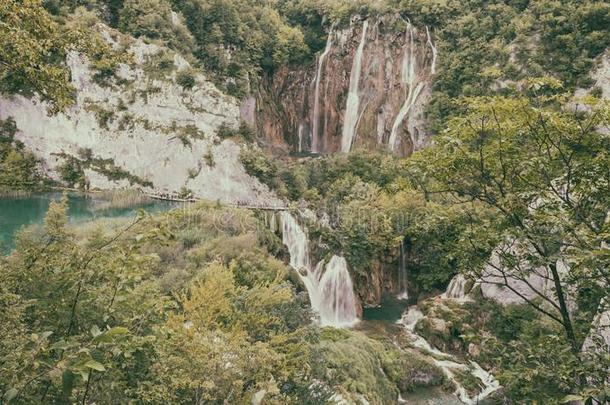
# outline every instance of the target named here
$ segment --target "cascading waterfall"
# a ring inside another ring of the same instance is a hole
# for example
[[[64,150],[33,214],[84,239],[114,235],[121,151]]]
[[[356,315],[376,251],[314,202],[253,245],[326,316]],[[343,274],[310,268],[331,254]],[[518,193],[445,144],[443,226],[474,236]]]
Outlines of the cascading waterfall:
[[[333,256],[325,266],[322,260],[315,268],[311,267],[307,234],[290,213],[282,210],[281,215],[283,244],[287,247],[290,255],[290,266],[297,271],[308,292],[313,311],[319,314],[321,326],[346,327],[354,326],[359,320],[356,311],[356,299],[351,278],[344,258],[339,256]]]
[[[400,246],[400,259],[399,270],[398,274],[399,294],[397,298],[400,300],[406,300],[409,298],[408,291],[408,273],[406,265],[406,257],[404,239]]]
[[[322,298],[322,304],[320,307],[320,316],[323,325],[328,325],[336,327],[349,327],[353,326],[359,321],[356,312],[356,299],[354,293],[353,284],[347,266],[346,260],[342,257],[335,255],[330,259],[320,280],[319,288]]]
[[[318,280],[316,274],[311,268],[307,235],[290,213],[284,211],[281,212],[282,232],[282,239],[283,243],[288,249],[290,257],[290,266],[297,271],[307,290],[310,298],[311,305],[314,311],[319,312],[319,308],[320,302],[318,294]]]
[[[362,66],[362,60],[368,26],[368,21],[364,21],[363,26],[362,38],[355,54],[350,75],[350,80],[344,120],[342,133],[341,152],[346,153],[350,151],[357,128],[357,123],[359,116],[359,107],[360,101],[359,88]]]
[[[416,31],[409,21],[407,28],[407,34],[409,37],[408,48],[405,52],[403,59],[401,74],[401,80],[407,89],[407,94],[404,102],[393,124],[388,144],[389,149],[392,151],[394,150],[399,128],[415,103],[424,86],[423,82],[416,83],[418,74],[417,69],[418,69],[417,60],[415,52],[415,41],[414,39]]]
[[[437,49],[436,48],[432,41],[430,33],[428,26],[426,26],[426,28],[427,42],[430,47],[432,51],[431,72],[432,76],[433,75],[437,72],[436,71]]]
[[[312,121],[311,144],[311,152],[317,153],[319,151],[318,146],[318,141],[320,134],[319,124],[320,118],[320,84],[323,73],[323,68],[325,60],[332,49],[333,31],[331,27],[325,49],[318,59],[318,66],[315,80],[314,101],[314,105]]]
[[[300,123],[298,129],[298,152],[302,152],[303,148],[303,125],[304,124]]]
[[[415,328],[418,322],[426,316],[416,307],[409,309],[397,323],[403,325],[407,333],[411,339],[411,344],[415,347],[433,354],[431,357],[432,361],[441,369],[449,381],[453,383],[456,388],[455,394],[461,402],[470,405],[478,404],[481,401],[500,388],[499,382],[489,373],[482,368],[475,361],[470,361],[468,365],[458,362],[456,358],[433,347],[422,337],[415,333]],[[483,388],[475,397],[470,397],[467,391],[455,377],[455,370],[468,371],[481,382]]]
[[[447,298],[459,300],[464,300],[468,297],[465,292],[466,285],[468,280],[461,274],[457,274],[459,275],[454,276],[450,282],[445,293],[441,295],[443,298]]]

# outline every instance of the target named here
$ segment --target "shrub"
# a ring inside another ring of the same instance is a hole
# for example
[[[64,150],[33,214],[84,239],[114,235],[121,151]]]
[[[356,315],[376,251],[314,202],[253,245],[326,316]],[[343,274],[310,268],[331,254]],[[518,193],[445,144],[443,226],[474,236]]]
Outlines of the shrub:
[[[115,59],[108,57],[104,57],[92,63],[92,66],[95,70],[93,77],[94,82],[101,86],[108,85],[110,81],[115,75],[118,68],[118,63]]]
[[[180,70],[176,75],[176,83],[182,87],[183,89],[188,90],[192,89],[196,84],[195,72],[192,69]]]
[[[64,162],[57,169],[60,178],[67,186],[72,187],[78,186],[76,187],[82,188],[85,186],[86,182],[84,171],[80,163],[75,157],[67,156]]]
[[[242,149],[240,156],[240,160],[248,174],[259,179],[263,183],[267,185],[271,188],[276,184],[277,166],[267,158],[264,152],[259,149]]]
[[[210,149],[208,149],[208,150],[203,156],[204,159],[209,167],[213,168],[215,165],[214,155]]]
[[[237,138],[241,138],[247,142],[253,142],[255,137],[254,131],[245,121],[241,121],[238,129],[234,128],[228,124],[223,122],[218,129],[217,134],[221,139]]]

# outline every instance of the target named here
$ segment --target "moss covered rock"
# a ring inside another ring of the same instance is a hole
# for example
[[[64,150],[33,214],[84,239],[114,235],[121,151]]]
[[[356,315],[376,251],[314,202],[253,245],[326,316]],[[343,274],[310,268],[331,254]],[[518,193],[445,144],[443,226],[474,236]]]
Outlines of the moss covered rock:
[[[372,338],[359,331],[340,330],[327,328],[322,331],[322,339],[320,344],[324,352],[327,363],[328,380],[334,383],[343,399],[357,403],[364,398],[371,404],[385,404],[396,403],[398,396],[418,389],[441,385],[444,380],[443,372],[420,354],[410,350],[400,348],[390,340],[382,338]]]

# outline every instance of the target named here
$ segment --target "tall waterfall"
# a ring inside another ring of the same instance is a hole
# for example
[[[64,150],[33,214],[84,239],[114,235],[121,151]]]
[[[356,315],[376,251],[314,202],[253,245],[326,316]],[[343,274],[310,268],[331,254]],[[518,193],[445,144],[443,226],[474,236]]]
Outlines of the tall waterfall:
[[[398,280],[399,294],[397,298],[401,300],[406,300],[409,298],[408,291],[408,271],[406,265],[406,256],[404,240],[400,244],[400,259],[398,276]]]
[[[341,152],[345,153],[350,151],[356,131],[357,123],[359,116],[359,107],[360,101],[359,88],[362,66],[362,60],[368,26],[368,21],[364,21],[363,26],[362,38],[355,54],[350,75],[350,81],[345,114],[342,133]]]
[[[415,51],[415,37],[416,31],[409,21],[407,28],[407,34],[409,37],[409,41],[403,57],[401,76],[401,81],[407,88],[407,94],[404,102],[393,124],[388,144],[389,149],[392,151],[394,150],[399,128],[415,103],[424,86],[423,82],[416,83],[418,77],[418,73],[417,57]]]
[[[288,212],[282,210],[281,215],[283,244],[287,247],[290,255],[290,264],[297,272],[308,292],[312,308],[320,317],[321,326],[346,327],[354,326],[359,320],[356,311],[356,299],[351,278],[344,258],[339,256],[333,256],[325,266],[322,260],[315,268],[311,267],[307,234],[292,215]]]
[[[320,109],[320,84],[323,73],[323,68],[325,60],[332,49],[333,33],[332,29],[330,30],[325,49],[318,59],[318,66],[315,80],[314,103],[312,122],[311,143],[311,152],[317,153],[319,151],[318,144],[319,135]]]
[[[436,71],[437,49],[432,41],[430,33],[428,26],[426,26],[426,28],[427,42],[431,49],[432,53],[431,69],[431,73],[433,76],[436,72]]]

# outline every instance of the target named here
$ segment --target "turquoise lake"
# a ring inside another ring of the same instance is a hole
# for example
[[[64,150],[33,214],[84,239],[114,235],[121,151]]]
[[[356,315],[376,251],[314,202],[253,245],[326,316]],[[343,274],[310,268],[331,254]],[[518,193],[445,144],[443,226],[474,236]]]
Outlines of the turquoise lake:
[[[0,253],[7,254],[14,246],[14,238],[17,231],[22,227],[37,224],[42,224],[51,201],[59,201],[62,196],[62,192],[51,192],[49,193],[35,193],[22,196],[10,197],[0,197]],[[127,208],[106,208],[108,201],[94,194],[78,193],[68,193],[68,215],[71,223],[79,223],[101,218],[134,217],[139,209],[143,209],[149,212],[158,212],[177,207],[179,203],[157,200],[151,200],[141,204]]]

